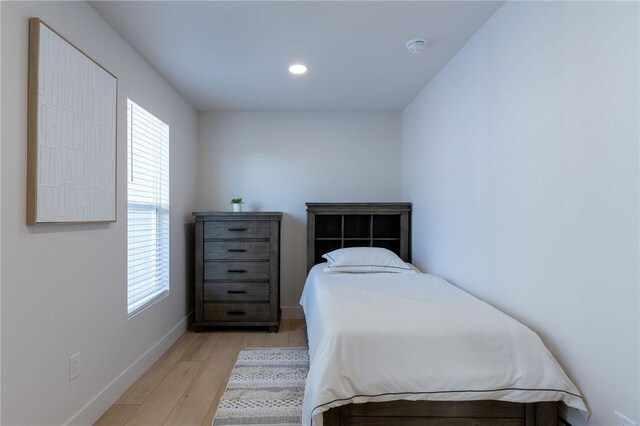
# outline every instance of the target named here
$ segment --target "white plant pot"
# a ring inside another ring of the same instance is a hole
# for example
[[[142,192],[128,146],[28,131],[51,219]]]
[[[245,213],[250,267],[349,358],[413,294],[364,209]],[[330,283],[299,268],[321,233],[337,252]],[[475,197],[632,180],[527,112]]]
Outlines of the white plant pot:
[[[232,211],[235,212],[241,212],[242,210],[242,203],[232,203]]]

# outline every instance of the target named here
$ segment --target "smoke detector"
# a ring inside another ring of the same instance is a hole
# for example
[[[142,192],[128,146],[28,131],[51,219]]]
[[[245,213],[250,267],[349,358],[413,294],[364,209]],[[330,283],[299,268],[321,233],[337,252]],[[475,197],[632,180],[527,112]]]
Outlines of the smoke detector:
[[[421,52],[427,46],[428,42],[426,39],[422,38],[417,38],[415,39],[410,40],[406,43],[406,47],[411,53],[415,54]]]

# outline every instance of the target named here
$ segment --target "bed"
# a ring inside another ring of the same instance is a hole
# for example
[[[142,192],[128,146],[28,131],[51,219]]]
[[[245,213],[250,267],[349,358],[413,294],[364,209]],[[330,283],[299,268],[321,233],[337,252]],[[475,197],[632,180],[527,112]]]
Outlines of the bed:
[[[415,270],[405,274],[346,274],[325,272],[322,254],[344,247],[383,247],[395,253],[405,262],[411,262],[410,243],[411,204],[407,203],[308,203],[308,276],[301,302],[307,319],[311,365],[305,391],[303,425],[437,425],[548,426],[557,424],[557,401],[586,412],[586,407],[578,391],[534,332],[501,312],[441,279]]]

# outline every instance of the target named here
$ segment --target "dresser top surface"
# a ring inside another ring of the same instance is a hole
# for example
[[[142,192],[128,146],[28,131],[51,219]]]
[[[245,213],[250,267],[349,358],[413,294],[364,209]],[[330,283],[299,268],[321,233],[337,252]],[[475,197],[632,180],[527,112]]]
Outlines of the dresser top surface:
[[[233,212],[211,211],[206,212],[192,212],[196,220],[281,220],[283,213],[281,212]]]

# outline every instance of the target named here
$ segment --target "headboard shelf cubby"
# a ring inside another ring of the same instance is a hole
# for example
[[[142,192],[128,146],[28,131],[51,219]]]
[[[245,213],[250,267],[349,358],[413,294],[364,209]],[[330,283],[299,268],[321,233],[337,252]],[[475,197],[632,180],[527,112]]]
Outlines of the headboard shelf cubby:
[[[386,248],[394,252],[406,262],[411,262],[410,247],[410,233],[411,203],[307,203],[307,256],[308,270],[317,263],[323,263],[322,254],[344,247],[381,247]]]

